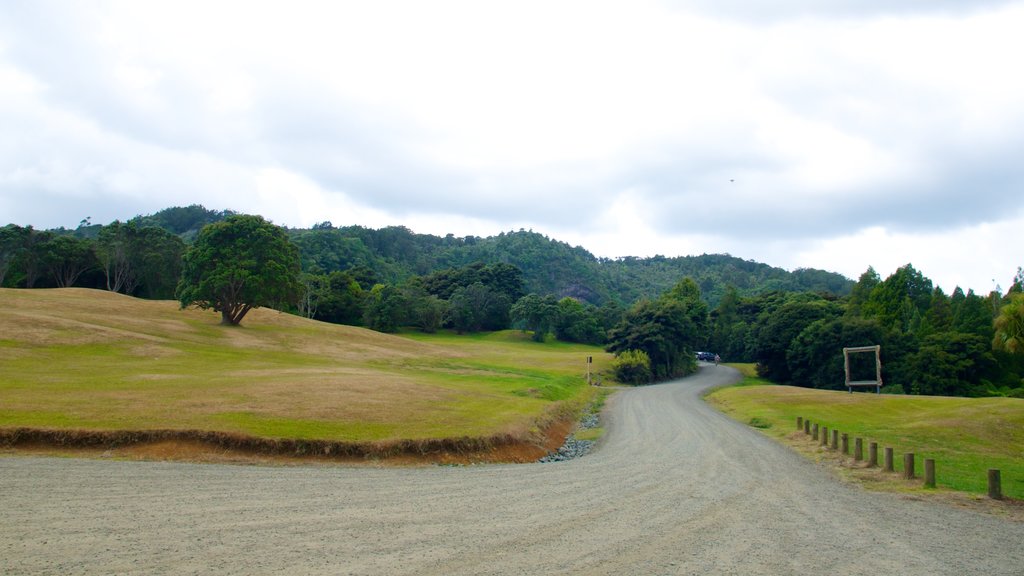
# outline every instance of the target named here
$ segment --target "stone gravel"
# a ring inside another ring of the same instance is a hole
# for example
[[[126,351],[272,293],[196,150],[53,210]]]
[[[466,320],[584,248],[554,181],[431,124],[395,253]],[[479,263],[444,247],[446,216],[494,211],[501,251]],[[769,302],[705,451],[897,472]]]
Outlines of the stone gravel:
[[[395,468],[336,466],[267,467],[0,456],[0,574],[464,574],[785,574],[1024,575],[1024,524],[969,511],[893,495],[871,493],[836,481],[832,474],[705,405],[701,391],[739,378],[730,368],[710,366],[684,381],[621,391],[610,399],[602,420],[607,431],[599,446],[583,457],[552,464]]]

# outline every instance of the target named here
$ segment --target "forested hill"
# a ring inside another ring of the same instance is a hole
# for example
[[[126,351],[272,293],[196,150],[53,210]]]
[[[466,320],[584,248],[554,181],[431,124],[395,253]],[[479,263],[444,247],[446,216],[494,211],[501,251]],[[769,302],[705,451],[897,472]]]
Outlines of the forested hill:
[[[854,282],[838,274],[809,268],[791,272],[764,264],[725,255],[607,259],[596,257],[588,251],[531,231],[504,232],[490,238],[421,235],[401,226],[372,229],[359,226],[335,227],[327,221],[306,229],[288,229],[289,236],[299,246],[303,271],[317,273],[352,270],[358,278],[396,284],[416,275],[423,275],[480,262],[485,264],[508,263],[522,270],[526,292],[571,296],[596,305],[609,299],[626,305],[642,297],[656,298],[685,277],[693,278],[698,284],[705,299],[714,308],[729,286],[734,286],[742,296],[775,290],[821,292],[844,296],[850,292]],[[216,211],[194,206],[170,208],[129,221],[140,227],[159,226],[189,243],[204,225],[221,220],[233,212]],[[85,222],[73,233],[94,238],[103,227]]]
[[[290,231],[301,252],[304,270],[323,272],[365,267],[376,272],[382,281],[399,282],[413,275],[421,275],[480,262],[487,264],[506,263],[522,269],[526,292],[573,297],[596,305],[610,299],[626,305],[642,297],[656,298],[687,276],[697,282],[705,299],[713,308],[731,285],[746,295],[776,290],[823,292],[842,296],[850,292],[854,282],[839,274],[813,269],[801,269],[791,272],[764,264],[720,254],[696,256],[606,259],[596,257],[588,251],[531,231],[504,232],[492,237],[441,237],[415,233],[404,227],[389,227],[376,230],[360,227],[334,228],[325,222],[310,229]]]
[[[808,291],[847,295],[854,283],[842,275],[815,269],[801,269],[791,272],[765,264],[720,254],[697,256],[607,259],[596,257],[588,251],[531,231],[504,232],[488,238],[418,234],[404,227],[388,227],[376,230],[359,226],[337,227],[325,222],[308,229],[290,229],[290,235],[299,246],[304,271],[322,273],[357,268],[369,269],[379,280],[398,283],[414,275],[422,275],[481,262],[486,264],[507,263],[522,269],[526,292],[567,296],[597,304],[610,299],[626,305],[642,297],[654,298],[668,290],[684,277],[694,278],[711,307],[716,305],[730,285],[744,295],[776,290],[789,291]],[[185,237],[193,236],[199,227],[228,213],[194,207],[166,209],[144,219]]]

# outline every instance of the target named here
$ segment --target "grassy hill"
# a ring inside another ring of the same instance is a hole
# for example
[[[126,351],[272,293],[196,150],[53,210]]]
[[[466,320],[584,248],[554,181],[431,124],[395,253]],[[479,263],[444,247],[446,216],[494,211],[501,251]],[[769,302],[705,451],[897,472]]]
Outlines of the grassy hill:
[[[227,437],[316,441],[296,446],[336,451],[361,445],[354,453],[443,446],[458,448],[491,441],[524,442],[535,440],[539,429],[590,398],[593,392],[584,382],[586,356],[594,356],[598,370],[611,358],[593,347],[559,344],[537,344],[515,331],[464,339],[444,335],[408,337],[387,335],[355,327],[326,324],[266,309],[251,311],[240,328],[219,326],[216,312],[179,309],[176,302],[142,300],[103,291],[80,289],[26,290],[0,289],[0,398],[0,431],[37,430],[63,431],[68,439],[92,431],[135,431],[156,430],[216,432]],[[119,436],[130,440],[147,436]]]

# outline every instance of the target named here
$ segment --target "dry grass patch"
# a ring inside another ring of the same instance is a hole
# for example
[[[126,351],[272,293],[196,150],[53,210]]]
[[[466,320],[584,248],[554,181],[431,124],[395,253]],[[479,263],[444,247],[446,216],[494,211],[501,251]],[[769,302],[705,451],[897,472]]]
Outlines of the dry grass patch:
[[[586,355],[604,363],[606,354],[593,347],[535,344],[516,333],[468,337],[446,335],[403,337],[353,327],[325,324],[267,309],[252,310],[241,327],[221,327],[216,312],[179,309],[175,302],[146,301],[101,291],[77,289],[47,290],[0,290],[0,325],[6,327],[0,345],[4,376],[0,383],[0,430],[20,428],[77,431],[129,431],[152,430],[208,431],[264,438],[366,443],[428,442],[456,438],[518,438],[531,441],[570,407],[584,405],[593,393],[582,380]]]

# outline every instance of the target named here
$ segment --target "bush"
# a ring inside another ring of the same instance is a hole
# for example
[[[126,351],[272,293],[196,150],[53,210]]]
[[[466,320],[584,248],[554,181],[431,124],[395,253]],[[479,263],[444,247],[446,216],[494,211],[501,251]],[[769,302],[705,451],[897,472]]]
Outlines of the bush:
[[[901,384],[892,384],[881,387],[880,392],[882,394],[897,394],[901,395],[906,394],[905,390]]]
[[[650,366],[650,359],[647,353],[641,350],[627,350],[618,354],[612,365],[616,380],[622,383],[635,385],[644,384],[651,382],[653,375]]]
[[[1010,391],[1007,395],[1007,397],[1024,399],[1024,388],[1018,388]]]

